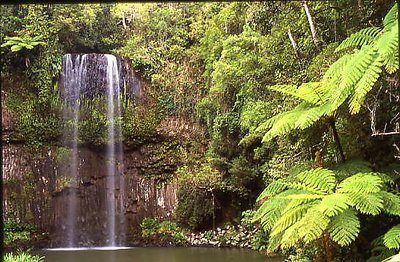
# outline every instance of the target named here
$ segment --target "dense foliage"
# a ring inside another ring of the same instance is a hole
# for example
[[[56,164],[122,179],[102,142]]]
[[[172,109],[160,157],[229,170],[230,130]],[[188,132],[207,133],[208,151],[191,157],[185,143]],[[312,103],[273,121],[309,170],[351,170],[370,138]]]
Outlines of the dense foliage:
[[[252,209],[248,218],[262,222],[256,246],[282,252],[294,261],[311,259],[319,261],[349,261],[353,259],[376,261],[395,255],[400,250],[399,173],[399,78],[398,7],[395,1],[368,0],[364,1],[286,1],[195,3],[142,3],[2,6],[0,22],[1,27],[2,83],[6,92],[5,103],[16,119],[16,131],[10,139],[27,142],[35,147],[58,143],[63,128],[69,128],[61,119],[58,85],[62,54],[84,52],[113,53],[127,58],[135,71],[145,82],[146,101],[124,105],[121,122],[125,147],[147,149],[156,145],[158,149],[153,151],[151,170],[142,175],[162,180],[174,180],[178,184],[176,222],[193,230],[208,230],[226,222],[239,224],[241,211]],[[80,143],[99,146],[105,144],[107,119],[101,100],[91,101],[81,108]],[[142,222],[143,238],[157,238],[179,243],[181,237],[169,231],[180,230],[177,224],[147,219]]]

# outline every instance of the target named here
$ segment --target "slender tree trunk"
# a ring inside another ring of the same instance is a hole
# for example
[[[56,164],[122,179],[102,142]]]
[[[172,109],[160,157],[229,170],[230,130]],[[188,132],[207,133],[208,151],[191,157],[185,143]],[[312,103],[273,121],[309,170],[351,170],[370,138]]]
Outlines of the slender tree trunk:
[[[326,258],[326,262],[331,262],[332,260],[332,252],[331,248],[329,244],[329,235],[330,234],[324,233],[322,241],[323,241],[323,244]]]
[[[126,29],[127,27],[125,17],[125,12],[122,11],[122,20],[123,28]]]
[[[345,162],[345,158],[343,150],[338,133],[336,128],[335,121],[334,119],[330,119],[329,122],[330,127],[331,127],[335,143],[336,143],[341,159],[342,162]]]
[[[291,32],[290,27],[288,30],[288,35],[291,43],[296,55],[296,57],[299,57],[299,53],[298,49],[297,44]]]
[[[314,22],[312,16],[311,12],[310,12],[308,4],[306,0],[303,1],[303,6],[305,10],[306,14],[309,24],[310,29],[312,36],[313,41],[316,47],[319,47],[316,35],[316,31]]]

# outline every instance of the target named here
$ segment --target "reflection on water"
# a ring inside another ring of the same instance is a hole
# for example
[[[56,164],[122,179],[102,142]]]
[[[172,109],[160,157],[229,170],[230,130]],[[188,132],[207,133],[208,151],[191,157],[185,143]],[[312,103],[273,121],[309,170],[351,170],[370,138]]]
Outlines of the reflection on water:
[[[107,250],[97,249],[68,251],[62,250],[45,250],[40,252],[40,254],[45,256],[45,262],[267,262],[279,262],[283,260],[279,258],[272,258],[268,259],[256,252],[249,250],[221,248],[131,248],[133,249]]]

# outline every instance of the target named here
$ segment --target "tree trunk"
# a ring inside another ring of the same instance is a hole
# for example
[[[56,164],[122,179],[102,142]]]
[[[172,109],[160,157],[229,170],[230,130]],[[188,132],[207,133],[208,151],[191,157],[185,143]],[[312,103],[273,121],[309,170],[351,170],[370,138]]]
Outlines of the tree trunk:
[[[303,6],[305,10],[306,14],[309,24],[310,29],[312,36],[313,41],[316,47],[319,48],[318,43],[316,35],[316,31],[313,19],[310,11],[306,0],[303,1]]]
[[[299,57],[299,53],[297,45],[295,40],[292,34],[290,29],[288,29],[288,35],[291,43],[296,55],[296,57]]]
[[[341,159],[342,162],[345,162],[345,158],[343,150],[338,133],[336,127],[334,118],[329,120],[329,124],[331,127],[332,131],[335,143],[336,143]]]
[[[326,262],[331,262],[332,260],[332,252],[331,248],[329,244],[329,234],[325,233],[324,233],[322,241],[323,241],[323,244],[326,257]]]
[[[122,20],[123,28],[126,29],[127,27],[125,19],[125,13],[126,12],[122,11]]]

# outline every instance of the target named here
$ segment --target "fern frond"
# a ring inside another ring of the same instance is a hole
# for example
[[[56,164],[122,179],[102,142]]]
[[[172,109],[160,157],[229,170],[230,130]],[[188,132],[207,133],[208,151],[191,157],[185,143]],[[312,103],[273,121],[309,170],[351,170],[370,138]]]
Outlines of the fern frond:
[[[325,215],[329,217],[335,216],[347,209],[348,209],[350,205],[350,201],[349,197],[345,194],[339,193],[335,193],[330,195],[325,196],[319,204],[319,211],[323,213]]]
[[[259,201],[267,197],[270,197],[275,195],[281,192],[287,188],[287,186],[285,182],[284,184],[285,179],[281,179],[274,181],[269,184],[258,197],[256,201],[258,202]]]
[[[398,224],[390,229],[384,236],[384,245],[390,249],[400,249],[400,224]]]
[[[350,113],[354,114],[359,112],[362,105],[363,104],[367,94],[372,88],[379,77],[379,76],[382,71],[383,59],[382,60],[376,52],[372,56],[372,61],[364,71],[361,77],[358,81],[354,88],[354,90],[350,100],[349,105]]]
[[[383,29],[381,29],[377,27],[368,27],[370,28],[361,29],[361,30],[357,32],[352,34],[351,36],[347,38],[336,48],[335,52],[338,52],[343,50],[344,49],[352,47],[359,47],[373,43],[381,31]]]
[[[396,2],[394,5],[386,15],[383,22],[385,28],[389,27],[393,25],[393,23],[397,23],[398,15],[398,6]]]
[[[383,208],[383,201],[382,196],[376,193],[350,193],[349,196],[350,201],[352,206],[357,210],[364,214],[377,215],[380,213]]]
[[[255,133],[263,133],[267,131],[267,129],[269,129],[273,126],[279,121],[291,112],[289,111],[285,112],[283,112],[276,115],[270,118],[266,121],[262,123],[255,129]]]
[[[293,200],[311,200],[320,199],[324,198],[324,195],[318,194],[294,194],[296,195],[292,195],[284,197],[282,198]]]
[[[328,231],[333,241],[337,242],[341,246],[347,246],[351,244],[355,240],[358,235],[360,231],[360,222],[355,211],[351,209],[349,209],[331,218],[331,220],[328,227]]]
[[[365,262],[383,262],[389,260],[386,258],[389,258],[397,253],[393,250],[388,249],[384,244],[383,241],[383,235],[374,239],[371,244],[372,244],[371,252],[372,256]]]
[[[269,231],[280,217],[282,213],[285,208],[290,202],[290,200],[283,199],[275,196],[270,198],[261,205],[255,213],[252,220],[255,222],[259,220],[265,231]],[[278,195],[280,197],[293,194],[297,192],[296,190],[286,190]]]
[[[317,169],[308,170],[297,174],[297,178],[304,183],[307,187],[311,188],[314,192],[318,192],[321,194],[327,194],[332,193],[335,187],[336,183],[335,175],[331,170],[319,168],[315,168]]]
[[[300,241],[301,239],[301,235],[300,237],[299,231],[301,224],[299,223],[295,223],[295,224],[291,226],[285,231],[284,232],[281,238],[281,247],[282,249],[286,249],[296,245],[296,243]]]
[[[373,173],[358,173],[342,181],[338,186],[338,192],[341,193],[375,193],[380,191],[383,184],[383,182],[381,178]]]
[[[284,210],[287,212],[283,212],[281,216],[276,222],[272,229],[271,230],[270,236],[273,237],[283,232],[295,223],[301,220],[303,217],[307,212],[312,205],[313,207],[313,203],[307,203],[309,204],[300,205],[294,208],[288,210]]]
[[[309,127],[312,125],[325,114],[328,111],[324,110],[327,108],[324,106],[318,106],[316,107],[312,107],[306,110],[301,114],[297,117],[297,119],[295,123],[295,128],[300,129],[304,129]]]
[[[270,126],[272,122],[272,128],[263,136],[262,142],[266,142],[272,139],[277,136],[285,134],[292,130],[297,129],[303,129],[308,127],[315,123],[320,117],[326,113],[326,106],[312,107],[309,103],[303,102],[297,106],[297,107],[290,111],[282,113],[268,120],[267,121]]]
[[[308,83],[304,83],[298,88],[297,92],[299,97],[304,100],[304,101],[314,105],[319,105],[323,103],[323,95],[325,92],[322,87],[321,82],[306,82]]]
[[[396,54],[395,55],[387,57],[385,67],[386,71],[390,74],[392,74],[398,70],[399,68],[399,56],[400,55]]]
[[[283,94],[285,94],[293,96],[298,98],[297,94],[296,96],[297,90],[297,86],[295,85],[274,85],[272,86],[268,86],[268,89],[279,92]]]
[[[321,191],[317,190],[318,189],[313,188],[310,186],[303,183],[298,182],[294,182],[288,181],[284,183],[286,184],[286,186],[291,189],[299,190],[307,192],[307,193],[319,195],[321,194]]]
[[[386,213],[393,215],[400,216],[400,196],[386,191],[382,191],[378,193],[381,196],[383,200],[383,211]]]
[[[301,87],[297,87],[294,85],[276,85],[268,87],[270,89],[281,93],[290,95],[311,104],[316,105],[320,104],[322,102],[321,99],[320,82],[308,82],[310,83],[305,83],[300,86]]]
[[[383,62],[386,66],[393,58],[394,57],[398,56],[398,50],[399,46],[398,39],[398,23],[393,24],[390,28],[385,28],[385,32],[384,32],[376,43],[375,46],[380,57],[383,61]]]
[[[268,123],[273,123],[272,127],[264,136],[262,140],[264,142],[270,141],[270,140],[279,135],[285,134],[286,133],[294,129],[297,118],[301,115],[304,110],[304,104],[301,104],[294,109],[290,111],[282,113],[266,121],[266,125]]]
[[[341,180],[357,173],[367,173],[372,171],[371,165],[372,164],[368,162],[360,159],[355,159],[351,160],[347,160],[346,162],[338,164],[333,170],[335,171],[338,180]]]
[[[281,243],[281,242],[284,232],[282,232],[282,233],[274,237],[269,239],[269,241],[268,245],[267,250],[271,252],[276,251],[279,247]]]
[[[309,209],[307,213],[304,216],[299,222],[302,226],[299,226],[299,234],[301,238],[306,242],[304,243],[308,243],[319,238],[327,228],[329,223],[329,218],[322,213],[315,207]]]
[[[344,67],[342,72],[341,72],[339,85],[329,91],[328,96],[329,102],[331,106],[331,111],[335,110],[354,92],[354,87],[359,81],[363,76],[365,72],[373,62],[376,58],[374,49],[370,46],[363,46],[360,50],[356,52],[351,55],[352,57]]]
[[[352,54],[348,54],[344,55],[331,65],[328,69],[324,75],[322,79],[322,85],[326,87],[327,86],[329,86],[329,83],[335,83],[340,80],[342,72],[343,72],[344,68],[352,58]]]

